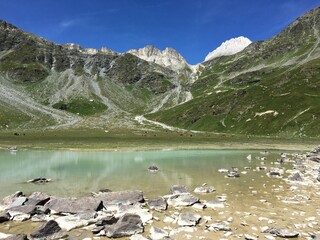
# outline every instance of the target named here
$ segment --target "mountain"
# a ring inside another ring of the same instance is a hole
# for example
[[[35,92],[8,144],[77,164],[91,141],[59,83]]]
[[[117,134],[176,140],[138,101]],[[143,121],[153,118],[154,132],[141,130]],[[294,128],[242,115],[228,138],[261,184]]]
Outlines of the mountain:
[[[165,50],[161,50],[155,47],[149,45],[143,48],[136,50],[137,49],[130,50],[127,52],[134,55],[144,60],[158,64],[164,67],[170,68],[171,70],[176,71],[186,68],[188,65],[187,61],[175,50],[171,48],[166,48]]]
[[[4,21],[0,21],[0,129],[87,128],[119,128],[148,129],[157,127],[174,129],[164,125],[191,130],[251,135],[296,136],[320,137],[320,96],[319,92],[320,82],[320,8],[318,7],[303,15],[274,37],[263,41],[253,42],[238,52],[241,40],[229,40],[212,53],[208,60],[192,67],[177,51],[169,48],[161,50],[151,46],[123,53],[118,53],[106,48],[100,50],[83,48],[76,44],[57,44],[19,29]]]
[[[0,87],[2,94],[0,101],[0,128],[35,128],[45,126],[64,126],[101,127],[118,122],[122,125],[127,124],[127,119],[133,119],[135,115],[142,114],[163,108],[167,108],[185,101],[179,81],[179,74],[167,68],[155,63],[145,61],[129,53],[120,54],[104,48],[100,50],[85,49],[75,44],[65,44],[59,45],[19,29],[4,21],[0,21]]]
[[[203,63],[204,67],[201,71],[197,81],[192,85],[191,90],[193,97],[191,101],[167,110],[145,116],[151,119],[185,129],[254,135],[299,136],[320,136],[320,96],[319,92],[320,82],[320,7],[317,7],[296,20],[276,36],[270,39],[252,43],[242,51],[234,55],[218,57]]]
[[[208,61],[219,57],[233,55],[241,51],[245,48],[252,43],[250,39],[246,38],[247,37],[239,36],[241,37],[233,38],[224,42],[217,48],[206,56],[205,61]]]

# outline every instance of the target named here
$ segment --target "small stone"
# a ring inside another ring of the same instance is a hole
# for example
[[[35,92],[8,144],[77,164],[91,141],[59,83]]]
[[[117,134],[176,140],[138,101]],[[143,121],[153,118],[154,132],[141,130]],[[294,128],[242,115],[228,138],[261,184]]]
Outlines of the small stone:
[[[195,188],[194,192],[197,193],[211,193],[217,190],[213,187],[211,186],[202,186],[200,187]]]
[[[246,234],[244,235],[246,240],[257,240],[257,238],[251,235]]]
[[[208,225],[208,230],[213,231],[217,230],[220,231],[231,231],[231,229],[229,225],[222,223],[213,223],[215,224]]]
[[[166,231],[162,229],[152,226],[150,230],[150,238],[153,240],[158,240],[163,239],[167,237],[169,237],[169,233]]]
[[[105,226],[98,226],[96,227],[91,230],[93,234],[97,234],[101,232],[101,231],[105,229]]]
[[[159,169],[156,165],[152,165],[148,167],[148,171],[152,173],[155,173],[159,171]]]

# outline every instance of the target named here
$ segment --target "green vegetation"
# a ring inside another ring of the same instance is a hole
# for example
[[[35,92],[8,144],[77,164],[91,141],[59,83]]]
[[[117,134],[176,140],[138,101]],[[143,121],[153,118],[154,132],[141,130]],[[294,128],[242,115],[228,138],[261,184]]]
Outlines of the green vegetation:
[[[53,105],[53,109],[54,108],[67,111],[75,114],[79,114],[81,116],[85,116],[92,115],[103,112],[103,111],[107,110],[107,107],[99,101],[91,99],[91,100],[86,99],[82,98],[77,98],[79,99],[73,99],[67,102],[68,101],[61,101]]]
[[[67,130],[27,130],[5,131],[0,131],[0,148],[6,148],[13,145],[18,146],[19,149],[63,149],[67,150],[72,149],[95,150],[145,150],[173,148],[178,149],[262,149],[305,150],[309,150],[319,143],[317,138],[286,138],[264,137],[250,136],[227,134],[201,133],[194,133],[188,132],[182,133],[166,131],[142,131],[123,129],[118,129],[112,130],[106,133],[104,130],[92,129],[69,129]]]

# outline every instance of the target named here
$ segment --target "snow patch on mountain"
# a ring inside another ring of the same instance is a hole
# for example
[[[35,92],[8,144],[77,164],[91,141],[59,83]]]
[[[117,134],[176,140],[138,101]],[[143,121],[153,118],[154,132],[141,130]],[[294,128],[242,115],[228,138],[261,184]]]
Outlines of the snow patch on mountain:
[[[241,36],[236,38],[231,38],[231,39],[224,42],[216,49],[208,54],[205,59],[205,61],[211,60],[215,58],[223,56],[227,56],[235,54],[242,51],[245,48],[250,44],[252,43],[252,41],[245,37]]]
[[[166,48],[165,50],[161,50],[155,47],[149,45],[143,48],[129,50],[128,53],[132,54],[146,61],[155,63],[168,68],[175,71],[180,70],[186,68],[186,66],[189,67],[189,65],[185,59],[175,50],[171,48]]]

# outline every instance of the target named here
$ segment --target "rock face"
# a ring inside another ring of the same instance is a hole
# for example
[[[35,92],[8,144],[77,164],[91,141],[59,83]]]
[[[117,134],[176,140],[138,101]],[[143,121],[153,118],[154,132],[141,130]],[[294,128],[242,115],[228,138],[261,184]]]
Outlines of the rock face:
[[[246,38],[247,37],[239,36],[241,37],[233,38],[222,43],[218,48],[211,52],[206,56],[205,61],[208,61],[218,57],[232,55],[237,53],[241,51],[245,48],[250,44],[252,43],[250,39]]]
[[[63,233],[57,222],[53,220],[50,220],[39,228],[36,232],[32,233],[31,236],[34,239],[41,240],[58,239],[66,237],[67,235]]]
[[[124,216],[119,219],[117,223],[111,226],[107,226],[106,229],[106,235],[111,238],[117,238],[129,236],[140,233],[144,232],[144,228],[141,220],[139,216],[135,214],[125,214]]]
[[[134,55],[144,60],[158,64],[162,66],[167,67],[173,70],[179,70],[185,68],[189,66],[184,58],[175,50],[171,48],[166,48],[165,50],[161,50],[153,46],[146,46],[146,47],[136,50],[137,49],[130,50],[127,52]]]

